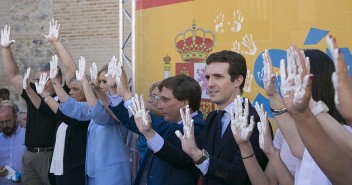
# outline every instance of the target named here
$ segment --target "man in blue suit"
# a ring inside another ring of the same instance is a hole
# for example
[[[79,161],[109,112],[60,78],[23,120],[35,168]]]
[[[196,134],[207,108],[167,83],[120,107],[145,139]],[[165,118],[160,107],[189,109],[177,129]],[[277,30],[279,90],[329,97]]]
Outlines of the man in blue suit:
[[[249,179],[242,161],[254,156],[264,170],[268,160],[259,147],[259,133],[256,126],[250,138],[250,142],[255,152],[248,156],[242,156],[239,148],[232,135],[230,122],[231,118],[230,113],[233,106],[233,101],[238,95],[242,95],[242,90],[244,86],[247,71],[246,60],[241,54],[230,51],[221,51],[210,55],[207,59],[206,75],[208,92],[211,101],[216,104],[219,109],[208,114],[204,128],[198,137],[191,132],[191,137],[183,137],[181,133],[179,138],[181,139],[183,151],[179,148],[155,134],[154,138],[160,143],[158,147],[153,147],[155,155],[175,166],[182,169],[196,166],[203,176],[203,185],[243,185],[250,184]],[[256,124],[260,120],[256,111],[250,104],[249,108],[248,123],[250,117],[253,116]]]
[[[179,109],[189,105],[194,123],[195,136],[199,134],[203,128],[204,122],[202,113],[199,111],[201,98],[201,88],[196,80],[186,75],[178,75],[163,80],[158,87],[159,91],[160,99],[157,107],[160,111],[164,119],[162,120],[151,113],[151,125],[153,129],[153,133],[156,133],[175,147],[181,148],[181,142],[174,133],[178,130],[183,131],[183,125]],[[197,184],[199,175],[196,172],[196,168],[194,167],[180,169],[168,163],[153,154],[154,153],[149,149],[143,158],[135,180],[135,185],[145,184],[152,185],[159,185],[186,184],[193,185]],[[120,83],[118,87],[119,96],[123,97],[125,108],[127,108],[132,105],[131,94],[132,93],[125,89],[123,83]],[[129,120],[122,122],[124,126],[134,133],[141,134],[138,129],[135,122],[134,117],[130,114]],[[148,145],[153,141],[153,135],[145,135]],[[119,113],[114,111],[114,108],[111,109],[120,120]]]

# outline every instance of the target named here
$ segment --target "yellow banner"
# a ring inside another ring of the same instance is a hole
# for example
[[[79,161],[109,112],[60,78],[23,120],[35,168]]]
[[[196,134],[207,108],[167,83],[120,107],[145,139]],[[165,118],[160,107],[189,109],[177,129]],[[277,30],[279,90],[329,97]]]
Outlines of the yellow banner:
[[[206,99],[204,80],[202,76],[202,70],[205,66],[202,59],[203,55],[208,51],[214,52],[224,50],[233,50],[243,54],[247,60],[249,78],[247,82],[244,96],[249,98],[252,102],[256,101],[267,104],[262,82],[262,62],[261,53],[267,48],[273,59],[275,70],[278,71],[279,60],[286,57],[286,50],[293,42],[300,48],[316,48],[326,51],[325,36],[331,34],[338,38],[338,43],[347,59],[349,66],[352,66],[352,57],[349,49],[352,43],[352,1],[346,0],[301,0],[289,1],[269,0],[265,1],[253,0],[199,0],[187,1],[156,0],[148,1],[149,5],[136,11],[137,26],[136,37],[137,42],[136,53],[136,93],[148,94],[148,89],[151,83],[179,73],[191,74],[199,82],[203,89],[202,98]],[[197,39],[192,46],[192,36]],[[212,107],[203,104],[203,109]],[[157,2],[153,7],[151,2]],[[197,51],[192,53],[192,49]]]

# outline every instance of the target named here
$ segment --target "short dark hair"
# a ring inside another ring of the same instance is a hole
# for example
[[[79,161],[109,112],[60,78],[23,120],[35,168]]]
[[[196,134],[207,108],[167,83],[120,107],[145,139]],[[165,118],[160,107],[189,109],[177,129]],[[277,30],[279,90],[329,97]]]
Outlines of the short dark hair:
[[[189,101],[189,107],[194,111],[198,111],[200,107],[201,99],[201,92],[202,94],[201,88],[198,82],[194,79],[193,78],[183,74],[180,74],[175,76],[164,79],[159,85],[158,88],[160,92],[163,87],[164,87],[171,90],[175,98],[180,101],[187,100]]]
[[[306,57],[309,57],[310,61],[310,73],[314,75],[314,79],[312,82],[312,98],[316,101],[322,100],[329,108],[329,114],[336,119],[339,123],[347,123],[344,119],[340,114],[337,109],[334,102],[334,96],[335,92],[332,81],[332,74],[335,70],[334,64],[330,57],[325,53],[317,49],[305,49],[304,52]]]
[[[225,63],[229,63],[229,68],[228,73],[231,77],[231,81],[233,82],[237,77],[241,75],[243,77],[243,81],[240,86],[240,89],[241,93],[242,93],[245,82],[247,72],[246,59],[240,54],[233,51],[225,50],[219,52],[213,53],[208,56],[206,60],[206,64],[208,65],[215,62]]]

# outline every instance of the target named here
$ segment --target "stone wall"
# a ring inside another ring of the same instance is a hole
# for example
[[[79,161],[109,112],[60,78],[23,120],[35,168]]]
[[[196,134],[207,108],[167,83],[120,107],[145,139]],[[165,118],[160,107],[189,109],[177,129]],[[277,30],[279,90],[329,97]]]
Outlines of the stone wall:
[[[77,63],[80,56],[85,56],[87,61],[87,66],[91,66],[91,63],[96,62],[98,68],[109,62],[112,56],[118,56],[118,0],[22,0],[0,0],[0,24],[1,30],[6,23],[12,28],[11,38],[17,40],[12,46],[12,50],[16,61],[22,74],[24,73],[27,67],[35,67],[37,63],[45,62],[49,62],[50,58],[56,52],[48,41],[39,34],[48,34],[49,25],[49,21],[54,18],[58,20],[61,25],[60,30],[60,38],[62,42],[74,57]],[[19,98],[18,94],[7,80],[3,68],[1,54],[0,61],[0,87],[6,87],[10,89],[12,94],[11,98],[20,104],[20,108],[24,105]],[[130,77],[130,72],[127,73]]]

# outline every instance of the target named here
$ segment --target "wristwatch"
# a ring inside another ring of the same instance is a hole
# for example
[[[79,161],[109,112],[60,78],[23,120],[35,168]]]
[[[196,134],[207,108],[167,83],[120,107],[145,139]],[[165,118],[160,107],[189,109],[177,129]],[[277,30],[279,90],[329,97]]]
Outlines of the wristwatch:
[[[328,106],[322,101],[318,101],[315,107],[311,110],[314,116],[316,116],[322,112],[327,113],[329,110]]]
[[[203,164],[202,163],[209,158],[209,155],[207,151],[203,149],[202,150],[202,157],[196,161],[193,162],[197,165]]]

